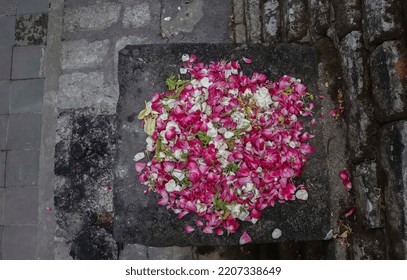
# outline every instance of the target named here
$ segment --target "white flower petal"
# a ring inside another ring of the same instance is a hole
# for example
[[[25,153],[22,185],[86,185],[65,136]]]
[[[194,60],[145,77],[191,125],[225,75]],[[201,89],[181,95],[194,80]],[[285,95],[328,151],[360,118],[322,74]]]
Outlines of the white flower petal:
[[[281,237],[282,233],[282,231],[280,229],[276,228],[272,233],[272,237],[273,239],[277,239]]]
[[[302,189],[298,190],[295,194],[295,196],[297,199],[306,201],[308,198],[308,193],[305,189]]]
[[[144,158],[145,157],[145,153],[143,152],[139,152],[141,153],[138,153],[135,155],[133,160],[136,161],[138,161]]]
[[[182,61],[185,62],[189,61],[190,58],[188,54],[184,54],[183,56],[182,54]]]
[[[180,170],[178,169],[174,169],[172,175],[178,179],[178,180],[182,181],[185,177],[184,173]]]
[[[234,135],[234,133],[230,131],[228,131],[224,133],[224,137],[227,139],[229,139],[233,137]]]
[[[187,69],[183,68],[180,68],[180,74],[186,74],[187,73]]]
[[[170,21],[171,19],[171,17],[166,17],[165,16],[164,21]]]

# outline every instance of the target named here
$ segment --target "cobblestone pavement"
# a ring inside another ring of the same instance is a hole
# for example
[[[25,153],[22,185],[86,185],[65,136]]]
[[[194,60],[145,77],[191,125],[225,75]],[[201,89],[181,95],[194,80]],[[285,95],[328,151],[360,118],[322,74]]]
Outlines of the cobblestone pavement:
[[[338,150],[329,156],[331,178],[337,178],[337,171],[346,165],[352,174],[354,188],[350,196],[338,186],[339,181],[330,181],[331,203],[336,211],[332,216],[332,224],[336,223],[346,208],[355,206],[357,220],[352,224],[354,231],[349,248],[336,241],[328,241],[326,258],[349,259],[407,259],[407,253],[407,98],[407,51],[406,47],[407,13],[407,2],[400,0],[232,0],[228,1],[206,0],[179,1],[175,0],[64,0],[0,0],[0,255],[2,259],[69,259],[73,257],[70,239],[78,229],[79,213],[73,213],[67,220],[54,206],[54,189],[59,192],[64,183],[60,177],[54,175],[54,149],[64,127],[64,118],[57,119],[57,114],[68,110],[81,110],[91,116],[114,115],[119,92],[117,77],[118,51],[129,44],[206,43],[298,43],[315,47],[324,62],[319,65],[319,81],[321,93],[328,96],[323,102],[324,108],[335,108],[339,91],[343,92],[346,111],[345,116],[323,135]],[[152,248],[136,244],[127,244],[114,250],[113,258],[128,259],[197,259],[230,257],[222,247],[208,254],[191,247]],[[299,245],[281,244],[273,247],[281,258],[293,258]],[[99,206],[112,215],[113,193],[100,194]],[[316,244],[302,244],[303,257],[309,255]]]

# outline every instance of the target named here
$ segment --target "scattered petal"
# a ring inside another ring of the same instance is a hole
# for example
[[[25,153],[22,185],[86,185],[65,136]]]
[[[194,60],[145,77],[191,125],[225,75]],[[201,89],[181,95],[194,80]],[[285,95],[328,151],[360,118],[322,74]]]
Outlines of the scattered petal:
[[[350,209],[345,213],[345,217],[348,217],[354,214],[355,212],[355,208],[354,207]]]
[[[192,227],[188,225],[186,227],[185,225],[185,230],[187,233],[191,233],[191,232],[195,231],[195,228]]]
[[[313,127],[314,126],[316,125],[316,120],[314,119],[312,119],[310,123]]]
[[[196,226],[201,227],[203,226],[203,221],[202,220],[198,220],[195,222]]]
[[[248,58],[244,57],[242,58],[245,63],[247,64],[251,64],[252,62],[252,60]]]
[[[186,74],[187,73],[187,69],[183,68],[180,68],[180,74]]]
[[[141,153],[138,153],[134,156],[133,161],[138,161],[144,158],[145,158],[145,153],[143,152],[139,152]]]
[[[308,198],[308,193],[305,189],[302,189],[298,190],[295,194],[296,198],[300,200],[306,201]]]
[[[171,17],[166,17],[165,16],[164,21],[170,21],[171,19]]]
[[[331,116],[334,117],[336,116],[336,111],[335,110],[331,110],[330,113]]]
[[[348,169],[345,169],[341,171],[340,174],[340,178],[343,180],[348,180],[349,178],[349,174],[347,170]]]
[[[321,100],[325,98],[327,96],[321,95],[319,97]]]
[[[333,229],[330,229],[330,232],[329,230],[324,239],[325,240],[329,240],[333,238]]]
[[[45,208],[50,212],[52,211],[52,208],[50,207]]]
[[[113,189],[112,188],[111,186],[106,186],[105,189],[105,191],[109,191]]]
[[[280,229],[276,228],[272,233],[272,237],[273,239],[277,239],[281,237],[282,233],[282,231]]]
[[[244,244],[252,242],[252,240],[250,236],[248,235],[246,231],[245,230],[240,238],[239,243],[240,245],[244,245]]]

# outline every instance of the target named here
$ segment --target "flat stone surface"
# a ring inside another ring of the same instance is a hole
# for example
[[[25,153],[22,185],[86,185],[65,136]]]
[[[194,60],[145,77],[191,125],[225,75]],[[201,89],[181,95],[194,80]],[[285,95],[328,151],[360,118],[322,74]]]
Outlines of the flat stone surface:
[[[5,192],[4,215],[4,219],[5,225],[37,225],[38,199],[38,188],[6,188]]]
[[[41,129],[41,114],[20,114],[16,115],[9,115],[8,134],[8,139],[10,139],[7,143],[7,149],[12,150],[35,149],[39,149],[40,145]]]
[[[380,161],[381,167],[385,174],[384,186],[386,213],[386,233],[388,236],[388,242],[387,247],[389,259],[407,259],[407,167],[407,121],[398,121],[383,126],[381,130],[380,141]]]
[[[330,13],[330,1],[328,0],[311,0],[309,3],[309,8],[311,12],[310,21],[311,27],[313,31],[322,36],[326,35],[326,33],[331,24]]]
[[[0,188],[3,188],[5,185],[5,177],[6,159],[6,152],[4,151],[0,151]],[[3,202],[2,197],[0,194],[0,200],[2,203],[3,206]],[[2,217],[2,210],[1,210],[0,211],[0,217]],[[4,224],[1,221],[2,218],[0,218],[0,224]],[[1,206],[0,209],[3,209],[2,208]]]
[[[65,74],[61,75],[59,80],[60,88],[61,89],[58,96],[58,108],[63,109],[80,108],[91,107],[98,108],[99,111],[108,112],[114,110],[117,101],[117,97],[114,89],[114,85],[107,83],[103,72],[92,72],[86,73],[76,72],[71,74]]]
[[[0,150],[4,150],[6,149],[7,137],[8,118],[8,116],[6,115],[0,115],[0,132],[1,130],[0,139]]]
[[[16,11],[16,0],[0,0],[0,15],[15,15]]]
[[[376,117],[382,122],[387,122],[389,121],[407,117],[407,50],[404,44],[399,41],[388,41],[377,47],[371,55],[370,62],[372,89]]]
[[[4,114],[8,114],[9,110],[9,97],[11,86],[11,82],[9,81],[0,81],[0,115]]]
[[[12,52],[12,48],[10,47],[4,47],[0,46],[0,61],[2,62],[0,65],[0,81],[5,80],[9,80],[10,78],[11,70]]]
[[[260,0],[253,0],[251,1],[245,1],[245,14],[247,33],[247,38],[250,43],[260,43],[262,38],[261,37],[262,32],[261,19],[261,7]]]
[[[12,46],[14,41],[15,20],[15,16],[0,16],[0,35],[1,33],[0,40],[0,46]]]
[[[49,0],[34,0],[36,1],[30,0],[17,0],[17,14],[21,15],[22,14],[46,13],[48,12],[49,4]]]
[[[325,238],[330,226],[329,222],[328,191],[326,187],[327,177],[325,148],[321,135],[323,126],[319,124],[312,130],[317,136],[310,142],[316,149],[316,153],[311,156],[301,179],[310,189],[310,198],[306,203],[292,202],[276,206],[263,211],[263,218],[255,225],[250,226],[245,222],[236,234],[222,237],[204,234],[198,231],[191,234],[185,233],[183,229],[186,224],[191,224],[193,217],[187,216],[180,220],[164,207],[158,205],[156,194],[143,195],[144,188],[135,176],[134,163],[131,156],[144,148],[146,136],[139,121],[134,119],[142,108],[145,100],[151,99],[153,92],[165,90],[165,77],[178,72],[181,64],[181,55],[185,53],[193,53],[206,62],[223,58],[232,59],[239,59],[243,56],[254,58],[254,63],[250,65],[243,65],[243,70],[247,73],[255,71],[268,73],[274,80],[285,73],[301,79],[309,88],[311,92],[316,92],[317,70],[317,57],[314,49],[304,46],[284,44],[273,46],[254,45],[250,47],[243,45],[221,44],[212,45],[208,44],[172,44],[170,45],[148,45],[127,47],[119,53],[119,79],[121,91],[118,106],[118,153],[115,162],[115,212],[114,235],[117,242],[144,244],[150,246],[224,245],[237,244],[242,232],[245,228],[256,243],[266,243],[284,240],[320,240]],[[281,229],[283,233],[280,239],[273,241],[271,234],[275,228]],[[304,125],[309,125],[305,120]]]
[[[63,70],[72,69],[77,69],[91,67],[96,67],[102,64],[109,50],[110,41],[108,40],[89,42],[83,39],[81,40],[71,41],[67,41],[63,42],[62,49],[62,59],[61,66]]]
[[[36,259],[37,228],[34,226],[4,226],[3,233],[3,241],[2,245],[3,253],[3,260],[32,260]]]
[[[70,7],[65,9],[64,20],[64,27],[65,31],[70,32],[91,31],[98,30],[102,30],[107,28],[111,26],[119,20],[121,8],[120,4],[109,2],[102,3],[83,7]]]
[[[25,151],[7,151],[6,181],[5,186],[10,188],[13,187],[32,187],[38,185],[39,157],[39,151],[34,151],[27,150]]]
[[[180,247],[173,246],[169,247],[165,247],[163,248],[155,247],[147,247],[148,253],[148,259],[151,260],[190,260],[194,259],[193,255],[194,257],[193,247]]]
[[[307,36],[308,25],[307,18],[307,9],[306,11],[307,4],[307,0],[287,0],[285,5],[284,16],[285,27],[285,31],[286,41],[291,42],[300,41]]]
[[[21,79],[38,78],[43,77],[42,68],[42,62],[45,51],[44,46],[27,46],[25,47],[14,47],[13,54],[12,79]]]
[[[400,34],[403,32],[402,21],[403,23],[401,1],[385,0],[363,0],[363,7],[364,23],[363,25],[364,35],[366,42],[372,45],[378,44],[388,40],[394,40],[400,38]]]
[[[148,2],[143,2],[143,3],[125,7],[123,17],[123,26],[126,28],[137,28],[142,27],[148,25],[151,20],[150,10]]]
[[[9,108],[11,114],[24,113],[41,113],[42,111],[44,85],[44,79],[34,79],[30,80],[17,80],[12,82],[10,98],[10,110]]]
[[[42,45],[46,45],[47,40],[47,36],[48,14],[35,14],[33,15],[24,15],[18,16],[16,21],[15,38],[15,45],[19,46]]]
[[[279,0],[269,0],[264,2],[263,9],[263,35],[264,41],[270,43],[279,41],[281,37],[281,5]]]
[[[119,253],[119,260],[147,260],[147,250],[148,250],[147,246],[143,245],[135,244],[126,244],[123,249]]]
[[[245,6],[244,0],[233,0],[233,9],[234,37],[234,41],[237,43],[245,43],[246,41],[246,28],[245,17],[244,4]]]

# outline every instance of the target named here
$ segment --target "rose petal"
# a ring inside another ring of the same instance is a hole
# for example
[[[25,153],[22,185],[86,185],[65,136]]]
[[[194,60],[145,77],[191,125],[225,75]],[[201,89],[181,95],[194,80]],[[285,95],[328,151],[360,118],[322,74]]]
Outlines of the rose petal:
[[[243,61],[247,64],[251,64],[252,62],[252,60],[248,58],[244,57],[242,57]]]
[[[240,238],[239,243],[240,245],[244,245],[244,244],[252,242],[252,240],[250,236],[248,235],[246,231],[245,230]]]
[[[272,233],[272,237],[273,239],[277,239],[281,237],[282,233],[282,231],[280,229],[276,228]]]
[[[188,233],[192,233],[190,232],[196,231],[194,230],[196,229],[191,226],[187,225],[186,227],[185,225],[185,231]]]

